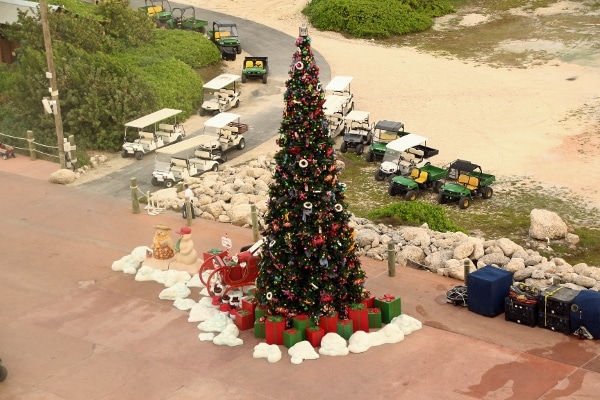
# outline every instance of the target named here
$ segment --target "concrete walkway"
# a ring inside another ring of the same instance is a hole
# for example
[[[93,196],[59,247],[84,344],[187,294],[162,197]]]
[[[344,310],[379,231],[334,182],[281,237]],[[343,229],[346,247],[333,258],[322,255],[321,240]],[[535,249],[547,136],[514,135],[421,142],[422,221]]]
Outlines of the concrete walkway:
[[[164,399],[406,399],[596,399],[600,390],[600,362],[597,342],[504,321],[503,315],[490,319],[446,303],[445,292],[461,282],[414,269],[398,268],[395,278],[387,277],[387,263],[364,258],[361,263],[368,276],[367,287],[375,295],[390,293],[401,297],[403,312],[422,321],[425,326],[401,342],[372,348],[365,353],[303,361],[300,365],[292,365],[282,345],[283,359],[273,364],[252,357],[253,347],[260,342],[249,330],[241,333],[244,346],[222,347],[199,341],[196,323],[187,322],[188,313],[175,309],[170,301],[159,300],[158,293],[165,287],[155,282],[135,282],[134,276],[111,271],[111,264],[139,245],[151,245],[154,232],[151,226],[163,222],[176,229],[185,224],[179,213],[171,212],[160,215],[132,214],[128,201],[95,194],[78,188],[49,184],[46,177],[58,167],[54,164],[19,157],[0,162],[0,177],[2,184],[2,232],[0,242],[0,355],[10,375],[0,386],[1,400],[46,399],[51,400]],[[252,242],[252,230],[196,218],[191,229],[198,252],[220,246],[220,237],[227,233],[236,248]]]

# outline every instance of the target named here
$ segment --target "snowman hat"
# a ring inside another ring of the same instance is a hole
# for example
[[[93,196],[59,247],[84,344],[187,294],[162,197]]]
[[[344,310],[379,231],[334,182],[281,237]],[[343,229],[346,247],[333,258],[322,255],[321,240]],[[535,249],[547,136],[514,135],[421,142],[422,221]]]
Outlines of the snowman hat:
[[[165,224],[163,223],[161,224],[160,224],[153,226],[154,229],[169,230],[171,229]]]
[[[191,234],[192,231],[190,227],[186,226],[182,226],[177,232],[176,230],[176,234],[184,235],[185,234]]]

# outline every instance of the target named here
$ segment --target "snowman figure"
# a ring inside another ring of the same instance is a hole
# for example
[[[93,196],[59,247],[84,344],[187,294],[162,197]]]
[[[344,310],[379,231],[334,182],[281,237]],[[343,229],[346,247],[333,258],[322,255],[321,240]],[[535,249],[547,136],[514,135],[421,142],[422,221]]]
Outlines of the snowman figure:
[[[177,242],[175,248],[176,252],[175,257],[176,262],[186,265],[193,265],[197,263],[198,257],[197,251],[195,250],[193,240],[192,242],[191,235],[192,231],[190,227],[186,226],[182,226],[176,233],[182,236],[180,238]]]

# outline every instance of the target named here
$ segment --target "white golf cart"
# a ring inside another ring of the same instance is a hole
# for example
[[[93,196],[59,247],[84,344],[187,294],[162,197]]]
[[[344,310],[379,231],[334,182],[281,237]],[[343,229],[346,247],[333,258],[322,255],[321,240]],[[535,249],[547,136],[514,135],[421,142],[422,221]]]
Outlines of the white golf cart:
[[[172,187],[178,182],[190,177],[196,176],[206,171],[218,171],[218,157],[202,149],[218,145],[218,141],[214,136],[200,135],[176,144],[156,150],[156,161],[151,182],[153,186],[158,186],[162,184],[168,188]]]
[[[211,114],[213,115],[230,110],[232,108],[237,108],[239,105],[241,92],[235,83],[241,79],[241,75],[227,74],[222,74],[204,84],[204,99],[200,111],[200,116]]]
[[[394,140],[387,144],[383,160],[375,174],[375,179],[379,181],[392,177],[400,175],[408,175],[413,168],[422,166],[427,163],[427,159],[439,153],[439,150],[426,146],[427,138],[419,135],[410,133],[400,138]]]
[[[361,155],[364,151],[365,147],[367,147],[371,144],[373,136],[374,126],[370,121],[370,112],[353,110],[345,118],[345,124],[346,126],[343,135],[343,143],[341,144],[340,151],[345,154],[350,149],[354,149],[357,155]]]
[[[350,91],[350,82],[354,79],[350,76],[335,76],[325,88],[325,100],[323,108],[328,124],[330,137],[334,138],[343,132],[345,125],[344,120],[347,115],[354,107],[354,101],[352,93]]]
[[[241,116],[237,114],[224,112],[217,115],[207,120],[204,124],[204,131],[205,135],[209,135],[216,139],[216,143],[210,143],[210,146],[202,145],[202,149],[206,150],[218,155],[223,162],[227,160],[226,152],[234,148],[242,151],[245,147],[244,133],[248,131],[248,125],[239,122]]]
[[[172,143],[180,142],[185,136],[185,131],[182,124],[176,122],[176,115],[182,112],[180,110],[165,108],[125,124],[124,143],[122,147],[122,157],[135,156],[137,160],[142,160],[145,154]],[[133,142],[128,142],[128,135],[132,130],[136,130],[137,137]],[[173,124],[164,123],[171,118],[173,118]]]

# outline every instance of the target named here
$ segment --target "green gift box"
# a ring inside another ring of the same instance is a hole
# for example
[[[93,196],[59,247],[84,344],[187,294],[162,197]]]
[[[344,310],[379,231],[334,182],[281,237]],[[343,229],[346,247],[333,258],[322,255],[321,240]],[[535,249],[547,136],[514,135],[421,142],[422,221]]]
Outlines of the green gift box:
[[[379,308],[368,308],[369,329],[370,328],[381,328],[382,326],[382,317],[381,312]]]
[[[261,318],[262,317],[266,316],[268,308],[267,307],[258,305],[255,309],[254,311],[255,315],[255,320],[257,320]]]
[[[347,319],[345,320],[339,320],[337,324],[337,333],[342,337],[348,341],[353,333],[353,324],[352,320]]]
[[[302,341],[306,339],[306,334],[305,332],[307,328],[315,326],[314,320],[309,317],[309,316],[305,314],[301,314],[292,318],[292,326],[301,332],[302,337]]]
[[[293,328],[288,329],[284,330],[283,335],[283,343],[285,347],[289,348],[303,340],[300,330]]]
[[[386,324],[391,322],[393,318],[401,314],[401,299],[391,295],[387,294],[386,295],[379,297],[375,299],[375,307],[380,309],[382,317],[382,322]]]
[[[255,338],[266,338],[266,329],[265,322],[263,321],[255,321],[254,326],[254,330]]]

